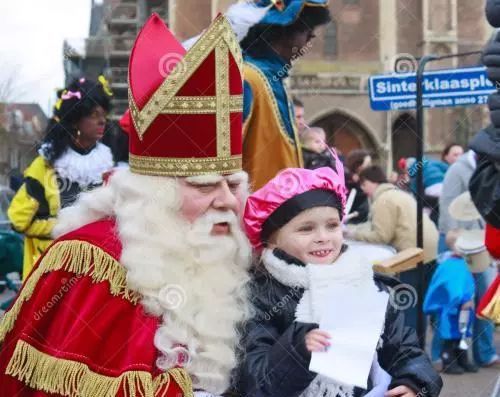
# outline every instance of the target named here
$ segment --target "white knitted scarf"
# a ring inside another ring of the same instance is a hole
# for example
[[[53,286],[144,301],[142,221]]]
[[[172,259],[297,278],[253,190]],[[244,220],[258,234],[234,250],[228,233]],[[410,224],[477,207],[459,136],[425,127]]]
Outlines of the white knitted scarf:
[[[358,288],[372,288],[374,283],[372,267],[369,261],[364,258],[357,250],[349,249],[338,258],[333,265],[317,265],[309,264],[304,267],[288,263],[276,257],[271,249],[265,249],[262,255],[262,261],[268,272],[277,280],[287,286],[304,288],[304,293],[296,308],[295,317],[297,321],[308,323],[319,323],[323,304],[330,288],[337,283],[352,285]],[[353,397],[354,386],[339,384],[324,375],[317,375],[306,390],[299,397]],[[391,379],[389,375],[379,365],[376,352],[375,351],[370,376],[374,387],[365,396],[374,397],[382,397],[387,389]],[[382,338],[379,339],[379,346],[381,346]],[[385,312],[379,314],[385,317]]]

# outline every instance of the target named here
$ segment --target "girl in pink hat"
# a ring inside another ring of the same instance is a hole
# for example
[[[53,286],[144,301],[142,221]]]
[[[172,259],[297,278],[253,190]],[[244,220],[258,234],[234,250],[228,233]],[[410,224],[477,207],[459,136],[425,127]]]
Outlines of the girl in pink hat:
[[[315,373],[309,369],[312,353],[325,351],[336,343],[335,336],[319,328],[320,316],[328,290],[341,283],[350,283],[371,294],[388,294],[390,279],[374,276],[369,258],[365,258],[360,250],[351,249],[344,244],[342,233],[342,221],[346,200],[346,192],[341,162],[337,160],[338,173],[330,168],[320,168],[315,170],[297,169],[286,169],[249,197],[245,210],[244,223],[248,237],[259,255],[258,262],[254,269],[251,287],[256,312],[254,319],[246,325],[243,341],[246,352],[240,369],[238,382],[239,392],[248,397],[297,397],[396,396],[412,397],[419,396],[438,396],[442,386],[441,379],[418,344],[414,331],[404,327],[403,314],[390,305],[371,315],[379,316],[383,329],[369,326],[362,331],[374,335],[373,358],[365,389],[353,385],[341,384],[326,376]]]

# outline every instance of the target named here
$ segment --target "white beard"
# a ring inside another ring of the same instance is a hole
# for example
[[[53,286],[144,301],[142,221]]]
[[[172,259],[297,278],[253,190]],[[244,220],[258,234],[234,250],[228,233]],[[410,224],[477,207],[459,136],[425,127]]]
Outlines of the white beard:
[[[154,344],[160,352],[157,364],[160,369],[167,370],[180,364],[187,369],[193,380],[194,387],[219,395],[229,388],[231,372],[236,365],[239,339],[238,325],[250,316],[246,285],[249,279],[247,271],[250,265],[251,249],[238,220],[232,212],[211,211],[191,225],[179,215],[180,198],[177,180],[171,178],[136,175],[127,170],[119,170],[111,177],[108,185],[83,195],[74,206],[61,211],[61,222],[55,230],[60,234],[76,228],[85,219],[94,221],[105,216],[116,217],[118,233],[123,246],[120,261],[127,270],[127,283],[130,288],[141,293],[144,297],[142,302],[147,312],[162,317],[162,323],[155,335]],[[224,236],[210,236],[213,223],[226,222],[230,224],[231,234]],[[184,355],[184,362],[178,362],[179,354]]]

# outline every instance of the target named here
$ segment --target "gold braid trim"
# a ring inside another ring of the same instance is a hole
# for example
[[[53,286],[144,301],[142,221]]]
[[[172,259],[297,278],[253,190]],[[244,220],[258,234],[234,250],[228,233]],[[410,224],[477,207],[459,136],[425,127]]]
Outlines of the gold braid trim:
[[[128,371],[117,377],[112,377],[101,375],[90,370],[88,366],[82,363],[51,356],[38,350],[26,342],[19,340],[5,373],[14,377],[34,389],[70,397],[114,397],[121,391],[125,397],[146,397],[165,396],[172,377],[182,390],[184,397],[193,397],[192,384],[189,375],[184,369],[178,368],[173,369],[153,379],[151,373],[144,371]],[[161,396],[157,393],[163,389]]]
[[[492,321],[496,324],[500,324],[500,293],[498,290],[496,293],[488,304],[482,311],[480,314],[483,317]]]
[[[127,288],[126,280],[126,269],[110,255],[100,248],[85,241],[73,240],[57,242],[46,252],[38,266],[26,281],[17,299],[10,310],[4,316],[0,324],[0,342],[4,340],[7,333],[11,331],[24,303],[30,299],[38,282],[43,275],[52,271],[63,270],[83,276],[90,276],[94,283],[108,281],[110,286],[110,293],[115,296],[119,296],[136,304],[142,296],[138,293]]]

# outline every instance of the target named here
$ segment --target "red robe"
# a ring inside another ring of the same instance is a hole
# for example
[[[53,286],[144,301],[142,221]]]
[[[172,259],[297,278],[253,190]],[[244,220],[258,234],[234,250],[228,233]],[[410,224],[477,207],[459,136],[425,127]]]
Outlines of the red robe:
[[[500,272],[494,281],[482,298],[477,308],[476,312],[478,316],[489,319],[498,324],[500,324]],[[486,233],[485,244],[492,257],[500,261],[500,228],[494,228],[491,224],[486,224]]]
[[[177,368],[166,373],[159,370],[154,364],[159,354],[152,341],[162,319],[146,314],[139,301],[140,295],[128,289],[125,280],[126,270],[118,261],[122,248],[115,229],[114,221],[108,219],[89,224],[56,240],[40,259],[24,285],[17,299],[0,323],[0,390],[0,396],[125,396],[166,396],[171,397],[192,396],[191,380],[184,369]]]

